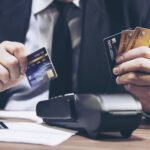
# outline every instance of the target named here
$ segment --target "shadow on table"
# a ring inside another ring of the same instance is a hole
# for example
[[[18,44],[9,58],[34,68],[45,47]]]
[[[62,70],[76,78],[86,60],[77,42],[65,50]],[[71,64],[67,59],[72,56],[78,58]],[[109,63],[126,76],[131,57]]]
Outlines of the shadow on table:
[[[141,126],[140,124],[140,129],[150,129],[150,119],[142,119]]]
[[[146,131],[147,129],[150,129],[150,119],[142,119],[142,121],[140,127],[139,127],[138,131],[136,130],[132,133],[131,137],[128,138],[125,138],[121,136],[120,132],[103,132],[96,139],[93,140],[107,141],[106,142],[111,141],[111,142],[119,142],[120,141],[120,142],[129,142],[129,141],[132,142],[132,141],[143,141],[144,140],[144,137],[143,138],[136,135],[136,134],[133,133],[136,132],[137,134],[138,132],[141,133],[141,131],[139,131],[139,130],[143,130],[142,132],[148,132]],[[90,138],[87,136],[87,134],[84,133],[81,133],[79,135],[87,138]],[[146,130],[144,131],[145,128]]]
[[[101,141],[105,142],[103,141],[109,142],[107,141],[114,142],[128,142],[131,141],[129,142],[136,141],[143,141],[144,139],[132,134],[132,136],[128,138],[125,138],[121,136],[120,132],[105,132],[101,133],[96,139],[93,140]],[[87,135],[88,134],[81,133],[83,134],[80,133],[79,135],[84,137],[89,138]]]

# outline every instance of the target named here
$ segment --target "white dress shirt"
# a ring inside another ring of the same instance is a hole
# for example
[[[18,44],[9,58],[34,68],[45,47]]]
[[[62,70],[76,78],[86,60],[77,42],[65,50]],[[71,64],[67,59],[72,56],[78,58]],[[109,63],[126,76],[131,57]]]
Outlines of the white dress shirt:
[[[26,37],[25,45],[26,47],[28,55],[29,54],[43,47],[46,47],[48,51],[49,55],[51,55],[52,42],[54,26],[55,26],[59,13],[57,9],[53,3],[54,0],[33,0],[32,4],[32,8],[29,27]],[[39,87],[33,88],[31,88],[26,78],[24,78],[19,84],[12,88],[8,91],[11,95],[5,108],[7,110],[35,110],[36,105],[39,101],[43,100],[47,100],[49,94],[48,85],[39,85]],[[75,51],[80,47],[81,35],[81,14],[82,12],[80,6],[80,0],[74,0],[73,3],[74,4],[67,16],[69,18],[71,18],[68,23],[69,28],[71,35],[72,46],[72,50]],[[77,13],[73,14],[75,13],[73,12],[79,12]]]

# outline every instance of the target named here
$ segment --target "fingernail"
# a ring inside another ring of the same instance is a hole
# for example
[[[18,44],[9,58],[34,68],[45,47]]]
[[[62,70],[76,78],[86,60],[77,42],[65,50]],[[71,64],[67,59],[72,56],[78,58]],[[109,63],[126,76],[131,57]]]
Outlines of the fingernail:
[[[120,56],[116,58],[116,62],[119,63],[123,62],[123,56]]]
[[[116,83],[119,84],[120,84],[120,81],[118,76],[116,79]]]
[[[116,76],[117,75],[119,74],[119,70],[116,66],[113,70],[113,72]]]
[[[130,89],[130,84],[128,84],[123,87],[127,88],[125,89],[128,90]]]

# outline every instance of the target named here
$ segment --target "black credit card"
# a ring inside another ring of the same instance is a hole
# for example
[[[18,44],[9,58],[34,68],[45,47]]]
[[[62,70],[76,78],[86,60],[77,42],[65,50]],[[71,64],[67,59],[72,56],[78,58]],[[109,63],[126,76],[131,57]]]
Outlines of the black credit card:
[[[116,61],[115,60],[118,53],[118,51],[120,43],[121,36],[121,32],[119,33],[118,33],[114,35],[108,37],[103,40],[107,55],[110,67],[111,67],[111,72],[113,77],[114,76],[112,72],[113,69],[116,64]]]

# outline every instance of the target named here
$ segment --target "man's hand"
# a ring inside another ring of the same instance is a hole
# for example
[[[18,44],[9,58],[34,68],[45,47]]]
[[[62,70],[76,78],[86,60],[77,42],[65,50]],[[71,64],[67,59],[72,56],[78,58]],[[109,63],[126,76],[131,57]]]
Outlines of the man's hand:
[[[7,89],[13,86],[21,80],[24,76],[25,72],[27,68],[27,58],[25,52],[25,46],[22,44],[17,42],[13,42],[5,41],[4,42],[0,43],[0,91],[6,90]]]
[[[138,47],[140,48],[133,49],[129,51],[122,54],[116,58],[116,61],[118,65],[113,69],[113,73],[118,76],[116,79],[117,84],[121,84],[124,85],[125,89],[131,93],[141,101],[143,108],[144,111],[149,112],[150,112],[150,48],[146,47]]]

